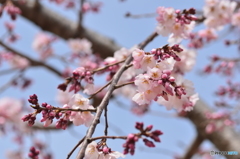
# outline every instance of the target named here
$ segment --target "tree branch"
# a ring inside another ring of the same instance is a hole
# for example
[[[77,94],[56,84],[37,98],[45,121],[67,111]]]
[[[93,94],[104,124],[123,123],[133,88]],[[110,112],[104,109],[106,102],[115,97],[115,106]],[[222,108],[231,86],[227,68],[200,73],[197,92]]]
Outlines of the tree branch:
[[[0,41],[0,45],[4,47],[7,50],[11,52],[16,55],[20,56],[26,59],[31,63],[29,64],[33,67],[36,67],[41,66],[47,69],[58,76],[62,77],[62,73],[56,69],[49,65],[43,62],[35,60],[27,56],[22,53],[18,52],[20,51],[15,50],[2,42],[3,41]]]
[[[83,26],[82,25],[80,30],[79,27],[78,22],[74,22],[62,16],[48,8],[39,3],[38,0],[29,0],[22,4],[21,4],[17,1],[12,1],[14,5],[15,5],[21,9],[22,13],[21,15],[32,22],[38,26],[42,29],[53,33],[59,36],[64,39],[77,38],[85,38],[92,42],[94,52],[100,53],[101,58],[105,58],[109,56],[112,56],[113,52],[114,52],[120,48],[114,41],[89,29],[88,29]],[[0,0],[0,3],[4,3],[6,1],[4,0]]]
[[[207,134],[205,131],[206,126],[209,122],[209,120],[205,117],[205,113],[208,112],[213,112],[213,110],[208,107],[202,100],[198,101],[193,110],[194,111],[189,112],[186,116],[187,117],[195,124],[196,128],[199,133],[199,135],[205,138],[210,140],[216,147],[219,151],[235,151],[240,152],[240,134],[235,131],[232,127],[224,127],[223,130],[219,131],[216,131],[210,134]],[[233,156],[229,155],[225,157],[228,159],[231,159],[232,157]],[[218,121],[221,122],[223,121]]]
[[[204,140],[204,136],[203,138],[198,132],[197,135],[195,139],[191,145],[189,147],[183,158],[184,159],[191,159],[198,150],[200,146]]]
[[[100,121],[100,118],[103,111],[108,104],[117,83],[121,76],[124,71],[126,70],[126,66],[129,65],[133,58],[131,54],[126,60],[125,62],[120,68],[114,76],[111,84],[106,94],[100,104],[98,108],[93,121],[87,132],[86,137],[77,156],[77,159],[83,159],[87,145],[88,145],[93,134],[97,125]],[[142,49],[159,34],[155,32],[149,36],[145,41],[138,45],[139,48]]]

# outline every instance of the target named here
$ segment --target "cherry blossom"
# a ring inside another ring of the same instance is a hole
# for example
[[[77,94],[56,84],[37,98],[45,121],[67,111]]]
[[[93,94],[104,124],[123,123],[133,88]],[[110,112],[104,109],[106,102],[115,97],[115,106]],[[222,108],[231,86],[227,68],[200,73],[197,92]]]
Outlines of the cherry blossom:
[[[110,150],[110,152],[106,153],[102,152],[105,150],[101,150],[98,148],[98,144],[94,141],[92,141],[87,147],[85,153],[85,159],[116,159],[121,157],[124,158],[126,157],[121,153],[116,151],[112,151]],[[109,148],[107,148],[108,149],[109,151]]]
[[[20,118],[19,113],[19,111],[20,113],[22,109],[22,105],[23,103],[19,100],[13,98],[5,97],[0,99],[0,124],[4,124],[6,122],[17,122],[17,124]]]
[[[158,33],[159,34],[163,36],[169,36],[170,34],[169,41],[171,43],[178,43],[183,39],[189,38],[188,37],[189,33],[193,30],[195,23],[196,17],[195,17],[191,14],[195,14],[195,10],[193,9],[185,10],[182,12],[179,10],[175,10],[172,8],[158,7],[157,10],[158,15],[157,20],[159,22],[157,27],[156,29]]]
[[[230,22],[233,15],[233,13],[237,5],[237,3],[233,1],[227,0],[206,0],[206,4],[203,9],[203,13],[206,18],[204,21],[204,23],[207,27],[211,28],[218,29],[218,30],[222,28],[222,26]]]
[[[87,39],[70,39],[69,41],[68,39],[68,44],[69,46],[73,52],[73,53],[78,54],[91,54],[92,52],[91,46],[92,47],[91,41],[90,43]]]
[[[69,116],[70,121],[72,121],[74,125],[78,126],[83,124],[88,127],[91,123],[93,119],[94,115],[90,112],[84,111],[86,112],[73,112],[72,110],[70,117]],[[77,109],[84,109],[82,110],[89,109],[93,109],[93,106],[90,105],[88,99],[83,97],[83,96],[79,94],[76,94],[72,96],[68,105],[72,108]]]
[[[51,56],[52,54],[53,56],[53,49],[51,47],[51,43],[55,40],[57,39],[55,38],[50,36],[45,33],[38,33],[34,39],[34,40],[32,44],[33,49],[37,51],[40,55],[40,58],[43,60]]]
[[[12,54],[11,58],[8,59],[9,64],[14,68],[20,69],[24,69],[28,67],[30,65],[29,61],[25,58],[17,55]]]
[[[181,52],[181,54],[179,54],[179,59],[180,57],[181,61],[176,62],[174,66],[174,70],[177,71],[179,71],[179,73],[185,73],[191,71],[194,66],[196,62],[196,58],[197,54],[195,50],[191,50],[185,49],[185,48],[181,46],[182,47],[184,51]]]

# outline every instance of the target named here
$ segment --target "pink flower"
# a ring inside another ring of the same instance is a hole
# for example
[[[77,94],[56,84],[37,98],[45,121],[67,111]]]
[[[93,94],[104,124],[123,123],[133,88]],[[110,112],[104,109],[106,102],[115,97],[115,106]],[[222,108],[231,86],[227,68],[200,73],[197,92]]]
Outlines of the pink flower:
[[[216,0],[206,0],[206,4],[203,9],[204,16],[207,18],[204,21],[204,23],[207,27],[217,29],[221,29],[223,25],[224,25],[230,22],[233,15],[233,13],[237,5],[237,3],[233,1],[227,0],[220,0],[222,1]]]
[[[14,98],[5,97],[0,99],[0,114],[1,118],[0,119],[0,123],[3,124],[7,121],[14,122],[18,122],[20,119],[19,112],[21,112],[22,108],[22,102],[20,100],[12,99]]]
[[[89,99],[83,97],[82,95],[78,94],[74,94],[71,98],[68,105],[72,108],[77,109],[88,109],[88,108],[92,106],[89,104]]]
[[[188,10],[187,9],[185,13],[176,10],[176,11],[172,8],[170,8],[158,7],[157,10],[158,15],[157,20],[159,22],[157,27],[156,28],[157,33],[163,36],[168,36],[171,34],[169,41],[171,43],[179,43],[182,39],[187,38],[189,34],[192,30],[195,24],[194,20],[196,20],[196,19],[192,14],[196,13],[194,12],[196,11],[192,8]]]
[[[89,144],[88,145],[85,152],[85,159],[97,159],[99,155],[97,148],[96,149],[97,143],[94,141]]]
[[[232,19],[232,25],[239,27],[240,27],[240,9],[237,13],[233,14]]]
[[[144,74],[139,74],[139,75],[135,77],[135,81],[134,82],[136,86],[137,86],[139,91],[144,91],[150,88],[151,88],[151,83],[153,83],[149,80],[149,76],[146,74],[142,75]]]
[[[206,127],[205,129],[206,133],[211,134],[209,133],[213,133],[216,129],[216,125],[213,123],[209,123]]]
[[[69,119],[69,120],[73,122],[73,124],[77,126],[85,124],[84,125],[88,127],[89,127],[92,122],[94,117],[92,113],[87,111],[83,112],[78,112],[72,111],[70,116]],[[89,109],[93,109],[93,105],[92,107],[89,103],[89,99],[85,98],[81,95],[80,94],[76,94],[72,96],[68,105],[69,106],[74,109],[82,109],[84,110]]]
[[[99,159],[116,159],[122,157],[120,158],[125,158],[125,154],[124,156],[122,153],[115,151],[110,152],[112,153],[105,154],[101,153],[99,157]]]
[[[69,103],[69,102],[71,98],[71,94],[69,92],[65,91],[66,92],[60,91],[59,90],[56,96],[56,99],[59,104],[64,105],[64,104]]]
[[[87,85],[83,88],[85,88],[83,92],[84,93],[90,95],[94,93],[95,93],[96,89],[95,90],[94,84],[85,84]]]
[[[38,33],[35,38],[32,44],[33,49],[37,50],[35,51],[40,51],[47,46],[50,45],[51,41],[52,43],[52,40],[47,34],[43,33]]]
[[[90,54],[92,53],[92,48],[91,50],[92,45],[91,42],[86,39],[72,39],[68,40],[68,42],[69,46],[73,52],[77,54],[79,53]]]
[[[133,97],[133,98],[131,99],[139,105],[149,104],[150,102],[146,97],[144,92],[138,92],[140,93],[136,93]]]
[[[53,37],[51,37],[48,35],[44,33],[40,33],[38,34],[37,34],[32,44],[33,49],[37,51],[40,55],[41,59],[43,60],[49,57],[53,54],[53,49],[51,47],[51,43],[55,40],[57,39]]]
[[[11,58],[8,59],[9,64],[14,68],[23,69],[29,66],[30,63],[29,62],[27,59],[17,55],[12,54]]]
[[[115,52],[114,53],[114,57],[117,61],[121,61],[126,59],[130,54],[131,53],[128,49],[124,48],[121,48],[121,49]]]

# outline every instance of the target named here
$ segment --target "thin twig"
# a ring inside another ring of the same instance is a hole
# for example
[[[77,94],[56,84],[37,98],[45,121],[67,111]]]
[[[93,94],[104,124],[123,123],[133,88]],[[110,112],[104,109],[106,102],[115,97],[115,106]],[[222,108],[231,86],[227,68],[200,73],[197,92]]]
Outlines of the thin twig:
[[[79,17],[79,23],[78,23],[80,28],[80,26],[82,26],[83,17],[84,13],[83,9],[83,5],[85,1],[86,0],[80,0],[80,4]]]
[[[197,132],[197,135],[195,139],[191,145],[189,147],[183,158],[184,159],[191,159],[194,155],[199,149],[199,148],[204,140],[205,138]]]
[[[32,67],[41,66],[47,69],[55,74],[60,77],[62,77],[62,73],[56,69],[49,65],[43,62],[35,60],[14,49],[8,46],[1,41],[0,40],[0,45],[4,47],[7,50],[14,54],[24,58],[28,60],[30,63],[30,64]]]
[[[8,87],[12,85],[15,80],[19,77],[23,75],[21,74],[25,71],[23,70],[19,70],[21,71],[14,76],[12,76],[14,77],[5,84],[1,87],[0,88],[0,93],[4,93],[2,92],[5,91]]]
[[[68,154],[66,159],[69,159],[74,151],[75,151],[80,144],[84,141],[85,137],[83,137],[77,144],[69,153],[70,154]]]
[[[104,135],[107,136],[108,134],[108,122],[107,111],[108,111],[106,106],[104,112],[105,122],[105,126]]]
[[[120,88],[127,85],[134,84],[134,81],[129,81],[131,82],[128,82],[121,84],[115,86],[116,89]]]
[[[77,111],[83,112],[87,112],[88,111],[92,112],[96,112],[96,109],[79,109],[67,108],[53,107],[53,105],[51,109],[59,111],[75,111],[79,112]],[[48,110],[48,108],[42,107],[38,106],[40,105],[36,106],[32,105],[30,106],[35,109]]]
[[[8,69],[0,71],[0,76],[3,75],[14,72],[15,71],[20,70],[16,68],[11,68],[9,69]]]
[[[90,139],[90,141],[93,141],[101,139],[122,139],[126,140],[127,138],[127,136],[98,136],[100,137],[95,137]]]
[[[94,70],[93,69],[92,74],[93,74],[100,71],[104,70],[112,66],[117,65],[124,62],[126,60],[121,60],[123,61],[119,61],[105,66]]]
[[[100,121],[100,118],[103,111],[108,104],[116,85],[124,71],[127,69],[126,66],[129,65],[133,58],[131,54],[126,60],[125,62],[120,68],[114,76],[110,86],[107,92],[102,101],[97,109],[94,119],[87,132],[86,137],[84,140],[80,150],[76,158],[79,159],[83,159],[85,154],[85,151],[93,134],[97,125]],[[138,45],[139,48],[142,49],[158,35],[155,31],[154,33],[149,36],[145,41]]]
[[[126,17],[131,18],[146,18],[153,17],[157,15],[157,13],[148,13],[144,14],[134,15],[128,12],[128,13],[125,14]]]
[[[107,84],[102,87],[90,96],[88,99],[92,99],[93,97],[104,89],[111,84],[112,80],[110,80]]]

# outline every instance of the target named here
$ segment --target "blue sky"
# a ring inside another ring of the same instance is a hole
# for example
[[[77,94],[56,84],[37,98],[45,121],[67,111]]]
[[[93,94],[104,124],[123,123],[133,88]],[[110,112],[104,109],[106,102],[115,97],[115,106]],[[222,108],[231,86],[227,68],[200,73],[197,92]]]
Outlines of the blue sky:
[[[137,19],[125,18],[124,15],[127,11],[133,14],[151,13],[155,12],[158,6],[173,7],[177,9],[181,9],[193,7],[197,9],[201,9],[205,1],[180,0],[182,1],[171,0],[165,1],[153,0],[149,1],[145,0],[128,0],[122,3],[117,0],[105,1],[99,14],[88,14],[84,19],[84,25],[87,27],[114,39],[120,45],[129,48],[145,39],[149,34],[153,32],[157,23],[155,18],[147,18]],[[130,133],[136,132],[134,126],[136,121],[143,121],[146,125],[153,124],[155,129],[159,129],[165,133],[161,137],[162,142],[158,144],[156,149],[145,147],[140,142],[136,145],[144,147],[144,150],[138,149],[133,157],[126,156],[127,159],[136,158],[136,159],[157,158],[172,159],[169,153],[182,155],[195,137],[195,130],[194,126],[190,121],[185,119],[162,116],[156,116],[146,115],[141,117],[133,116],[130,112],[116,106],[116,103],[112,102],[109,107],[109,117],[110,123],[120,128],[123,132]],[[186,78],[191,80],[195,83],[196,90],[200,95],[200,97],[212,105],[214,97],[213,92],[225,79],[220,79],[214,75],[201,77],[198,73],[208,62],[208,56],[214,53],[225,55],[224,54],[232,52],[236,52],[236,48],[226,48],[220,40],[218,43],[211,44],[204,49],[198,51],[197,64],[192,72],[186,75]],[[26,99],[30,95],[34,93],[38,94],[40,102],[51,102],[51,104],[57,104],[54,101],[57,90],[56,86],[64,81],[41,68],[34,68],[27,71],[26,75],[34,79],[34,84],[27,90],[23,91],[13,88],[11,88],[0,94],[0,98],[7,96]],[[47,141],[51,150],[54,152],[54,158],[59,159],[64,158],[80,139],[80,137],[87,131],[84,126],[71,128],[70,130],[46,133],[37,135],[44,141]],[[41,29],[22,18],[19,18],[16,23],[16,33],[20,34],[21,38],[13,47],[23,52],[32,57],[37,58],[37,53],[31,48],[31,44],[34,37]],[[11,135],[0,137],[0,158],[5,158],[4,153],[6,149],[11,149],[18,148],[11,142]],[[43,0],[43,3],[67,17],[73,20],[78,19],[73,11],[67,11],[63,8],[59,8],[45,0]],[[158,37],[146,47],[146,51],[165,45],[168,38]],[[55,45],[54,49],[58,53],[63,54],[69,50],[63,40],[59,40]],[[109,140],[109,145],[113,150],[122,151],[122,147],[123,141]],[[155,112],[173,113],[174,111],[168,112],[164,107],[154,104],[152,107]],[[95,136],[103,134],[104,125],[100,124],[97,128]],[[63,68],[58,61],[50,60],[48,63],[58,67]],[[109,135],[127,135],[120,132],[116,132],[110,128]],[[0,20],[0,25],[10,18],[3,16]],[[1,81],[7,80],[9,76],[3,76]],[[125,104],[129,104],[129,102],[121,98],[119,100],[124,101]],[[206,144],[207,148],[211,145]],[[26,145],[25,149],[29,149]],[[27,142],[29,145],[29,138]],[[180,145],[181,142],[184,146]],[[3,66],[0,70],[4,68]]]

